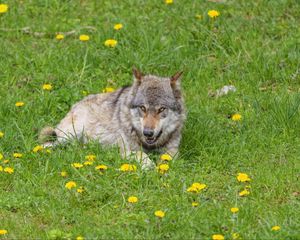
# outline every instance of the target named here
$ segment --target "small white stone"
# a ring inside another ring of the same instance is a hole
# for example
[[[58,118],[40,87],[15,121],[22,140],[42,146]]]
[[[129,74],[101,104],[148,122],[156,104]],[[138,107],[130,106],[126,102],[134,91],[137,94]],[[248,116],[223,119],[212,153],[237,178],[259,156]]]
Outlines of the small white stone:
[[[216,92],[216,97],[220,97],[226,95],[230,92],[236,92],[236,87],[232,85],[227,85],[223,86],[220,90],[219,88]]]

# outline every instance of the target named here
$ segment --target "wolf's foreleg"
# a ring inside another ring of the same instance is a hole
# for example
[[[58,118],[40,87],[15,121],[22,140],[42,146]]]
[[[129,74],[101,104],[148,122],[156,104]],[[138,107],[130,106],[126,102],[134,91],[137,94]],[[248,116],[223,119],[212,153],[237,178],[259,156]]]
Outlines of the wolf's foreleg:
[[[138,162],[142,165],[141,166],[142,170],[149,170],[155,168],[155,166],[154,162],[150,159],[148,155],[142,151],[133,151],[132,153],[131,151],[131,156]]]
[[[172,137],[166,145],[165,148],[165,153],[169,154],[173,159],[177,157],[179,151],[178,151],[181,138],[181,136],[180,131],[178,131],[174,133]]]
[[[120,148],[120,150],[122,158],[124,158],[133,159],[133,160],[138,162],[141,166],[142,170],[149,170],[154,168],[155,166],[155,165],[152,160],[151,160],[147,154],[142,151],[129,151],[131,150],[126,151],[125,152],[123,148]]]
[[[148,155],[142,151],[139,150],[137,150],[141,148],[138,145],[132,146],[131,145],[127,139],[125,135],[120,135],[120,136],[117,141],[117,142],[121,156],[124,159],[131,159],[138,162],[141,166],[142,170],[149,170],[154,168],[156,166],[155,165]]]
[[[120,138],[117,142],[119,147],[120,154],[123,159],[132,159],[136,161],[141,164],[142,171],[143,170],[147,170],[151,169],[155,167],[155,165],[152,160],[151,160],[147,154],[141,151],[132,151],[129,145],[125,140],[124,142],[124,138]]]
[[[165,153],[170,155],[173,159],[177,157],[178,155],[178,148],[169,148],[171,149],[166,149]]]

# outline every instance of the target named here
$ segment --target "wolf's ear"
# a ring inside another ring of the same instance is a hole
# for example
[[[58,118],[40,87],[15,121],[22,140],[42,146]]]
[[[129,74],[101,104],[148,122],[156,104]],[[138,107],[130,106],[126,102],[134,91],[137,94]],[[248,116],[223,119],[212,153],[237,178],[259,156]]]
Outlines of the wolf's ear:
[[[184,71],[179,71],[181,72],[178,72],[171,77],[170,78],[170,84],[173,91],[173,93],[176,99],[180,99],[181,98],[180,81],[181,76],[183,72]]]
[[[183,75],[183,71],[179,71],[170,78],[171,86],[174,87],[179,85],[179,81],[181,78],[182,73]]]
[[[143,73],[142,73],[134,67],[133,69],[133,73],[135,81],[138,81],[136,82],[141,83],[143,76],[144,76]]]

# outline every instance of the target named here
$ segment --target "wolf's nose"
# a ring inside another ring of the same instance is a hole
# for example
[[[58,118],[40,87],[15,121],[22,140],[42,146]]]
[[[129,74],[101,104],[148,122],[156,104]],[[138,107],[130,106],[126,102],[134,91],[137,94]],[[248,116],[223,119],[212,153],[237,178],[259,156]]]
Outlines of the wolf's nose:
[[[143,131],[144,136],[148,137],[152,137],[154,134],[154,130],[153,130],[149,128],[145,128]]]

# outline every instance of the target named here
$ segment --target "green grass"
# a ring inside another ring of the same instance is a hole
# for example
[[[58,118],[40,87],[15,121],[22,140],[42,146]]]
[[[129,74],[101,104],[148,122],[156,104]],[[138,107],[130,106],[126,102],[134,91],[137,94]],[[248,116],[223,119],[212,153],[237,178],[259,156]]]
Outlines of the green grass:
[[[163,0],[149,1],[136,0],[118,1],[61,1],[57,0],[9,1],[9,12],[0,15],[0,129],[5,135],[0,140],[0,152],[11,162],[1,165],[14,167],[14,174],[0,173],[0,229],[8,229],[8,234],[0,237],[5,239],[62,238],[75,238],[80,235],[86,238],[125,239],[155,238],[160,239],[211,239],[213,234],[220,234],[231,240],[231,233],[239,233],[243,239],[300,239],[299,196],[300,116],[299,112],[300,98],[300,6],[298,0],[212,1],[183,1],[175,0],[173,5],[165,5]],[[147,73],[169,76],[179,70],[185,70],[182,82],[188,113],[178,160],[171,162],[169,172],[163,176],[154,171],[147,172],[123,173],[117,170],[126,160],[120,159],[116,149],[104,149],[95,142],[84,146],[78,143],[53,149],[51,153],[32,153],[32,148],[38,144],[37,138],[38,132],[42,127],[49,125],[55,126],[75,102],[83,98],[82,90],[97,94],[108,86],[118,87],[131,83],[133,65]],[[105,163],[109,168],[104,175],[98,174],[92,165],[76,170],[70,165],[74,162],[83,162],[86,155],[92,153],[98,156],[95,164]],[[237,195],[246,185],[238,182],[236,176],[238,172],[246,172],[251,178],[251,194],[243,199]],[[219,98],[209,97],[208,92],[229,84],[235,85],[238,92]],[[185,191],[194,182],[206,183],[208,188],[195,197]],[[75,189],[67,190],[64,185],[71,180],[76,181],[77,185],[85,187],[86,192],[79,194]],[[55,39],[55,32],[67,32],[73,30],[77,31],[61,41]],[[103,43],[108,38],[119,40],[116,48],[106,48]],[[220,11],[221,15],[213,21],[206,15],[211,8]],[[234,113],[241,113],[242,121],[234,122],[227,117]],[[132,195],[138,196],[139,202],[134,205],[127,203],[127,198]],[[163,219],[157,219],[153,212],[160,209],[167,213]],[[92,38],[87,42],[79,42],[79,34],[87,34]],[[54,89],[49,92],[41,90],[44,83],[51,83]],[[118,32],[113,29],[114,24],[121,22],[125,27]],[[235,205],[241,210],[234,217],[230,210]],[[24,101],[26,106],[19,108],[15,107],[15,101]],[[20,160],[12,157],[13,152],[24,153]],[[194,197],[200,203],[195,209],[191,205]],[[22,27],[30,27],[32,34],[25,34]],[[60,176],[62,170],[69,172],[67,179]],[[276,232],[270,230],[276,224],[282,229]],[[40,38],[32,32],[47,33]],[[196,13],[203,15],[201,20],[195,18]]]

